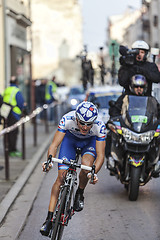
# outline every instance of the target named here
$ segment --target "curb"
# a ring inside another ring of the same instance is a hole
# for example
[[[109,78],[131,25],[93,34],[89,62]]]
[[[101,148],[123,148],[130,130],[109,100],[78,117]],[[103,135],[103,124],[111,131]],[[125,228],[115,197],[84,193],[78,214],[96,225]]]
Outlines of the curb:
[[[13,203],[24,186],[34,170],[38,162],[45,152],[50,144],[54,133],[52,132],[47,138],[47,139],[39,148],[36,153],[30,161],[30,162],[26,167],[19,177],[16,182],[11,188],[4,198],[0,204],[0,224],[1,224],[6,215],[10,208]]]

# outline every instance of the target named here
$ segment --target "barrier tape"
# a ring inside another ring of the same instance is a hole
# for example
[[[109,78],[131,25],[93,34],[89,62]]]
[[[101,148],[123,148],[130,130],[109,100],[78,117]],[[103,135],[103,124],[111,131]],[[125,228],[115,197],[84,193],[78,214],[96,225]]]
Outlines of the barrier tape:
[[[1,136],[12,131],[24,123],[28,122],[29,121],[44,110],[45,110],[51,107],[55,107],[56,105],[60,104],[60,102],[56,102],[55,104],[54,102],[50,104],[48,105],[49,104],[45,104],[41,107],[39,107],[34,110],[33,111],[32,113],[24,117],[23,117],[17,122],[13,125],[3,129],[3,130],[0,131],[0,136]]]

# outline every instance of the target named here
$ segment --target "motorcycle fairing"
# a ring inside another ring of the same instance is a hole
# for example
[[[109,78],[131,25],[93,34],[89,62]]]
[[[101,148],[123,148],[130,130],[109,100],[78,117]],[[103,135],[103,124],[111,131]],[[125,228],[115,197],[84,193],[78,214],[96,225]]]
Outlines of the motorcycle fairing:
[[[114,121],[112,122],[116,125],[114,126],[121,127],[120,124],[120,122],[118,121]]]
[[[123,112],[123,119],[128,127],[134,131],[139,132],[139,133],[142,132],[147,131],[149,128],[152,129],[155,122],[156,120],[157,122],[157,112],[158,112],[157,108],[157,104],[156,100],[152,97],[142,96],[134,96],[130,95],[129,97],[128,95],[128,104],[127,108],[125,108],[126,113],[124,114]]]
[[[160,126],[159,124],[155,132],[154,137],[158,137],[160,134]]]
[[[115,126],[118,133],[118,134],[122,134],[122,130],[121,125],[119,121],[115,121],[113,122]]]
[[[129,163],[134,166],[137,167],[142,166],[144,162],[145,158],[145,156],[136,156],[138,157],[132,156],[130,154],[129,159]]]

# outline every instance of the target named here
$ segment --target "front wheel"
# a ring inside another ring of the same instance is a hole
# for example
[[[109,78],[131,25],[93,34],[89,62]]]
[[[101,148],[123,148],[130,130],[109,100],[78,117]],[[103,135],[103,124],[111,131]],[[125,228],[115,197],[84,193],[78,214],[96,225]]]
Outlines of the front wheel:
[[[62,193],[62,194],[59,206],[58,205],[58,210],[54,225],[53,230],[51,237],[51,240],[61,240],[64,228],[64,225],[61,224],[61,218],[64,213],[65,204],[67,192],[68,191],[67,187],[65,187]]]
[[[130,171],[130,180],[128,188],[128,196],[130,201],[136,201],[138,197],[139,191],[139,183],[141,171],[141,167],[137,167],[137,168],[133,166],[131,166]]]

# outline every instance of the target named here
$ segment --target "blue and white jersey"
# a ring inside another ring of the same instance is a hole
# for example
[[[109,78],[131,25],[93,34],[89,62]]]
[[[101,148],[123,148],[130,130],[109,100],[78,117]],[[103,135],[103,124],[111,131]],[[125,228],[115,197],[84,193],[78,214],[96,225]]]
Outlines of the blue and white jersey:
[[[105,141],[106,135],[106,129],[105,125],[101,119],[97,118],[95,122],[94,122],[92,127],[88,133],[89,134],[85,135],[81,134],[77,124],[76,118],[75,111],[71,111],[63,116],[58,126],[58,131],[65,133],[67,134],[65,135],[71,135],[81,139],[86,139],[91,137],[96,136],[96,140],[101,141]]]

